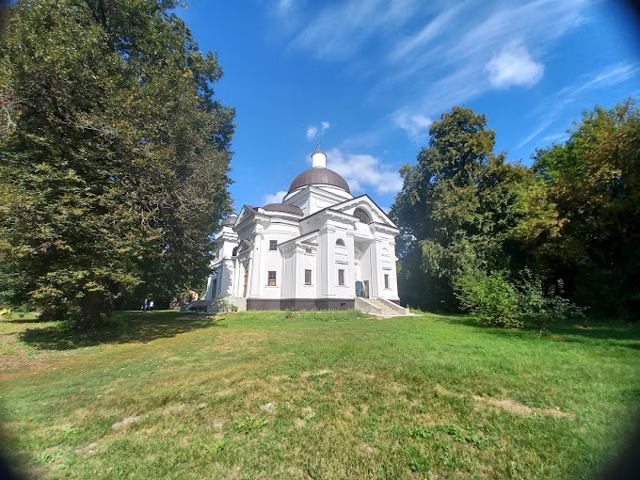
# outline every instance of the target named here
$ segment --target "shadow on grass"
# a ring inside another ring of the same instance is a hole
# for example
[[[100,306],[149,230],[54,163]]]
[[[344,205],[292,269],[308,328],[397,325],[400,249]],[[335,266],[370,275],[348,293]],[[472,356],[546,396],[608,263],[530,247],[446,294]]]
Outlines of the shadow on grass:
[[[541,340],[560,341],[575,343],[583,343],[597,341],[608,341],[613,345],[640,350],[640,322],[631,323],[619,321],[589,321],[586,327],[578,321],[567,321],[549,324],[547,334],[540,337]],[[442,315],[441,319],[448,323],[471,326],[482,329],[482,331],[500,336],[518,338],[539,336],[539,330],[534,327],[528,327],[521,329],[514,329],[487,327],[480,326],[472,315]]]
[[[473,316],[468,314],[444,313],[437,313],[437,319],[444,322],[452,324],[463,325],[474,327],[482,328],[482,327]]]
[[[28,318],[17,318],[19,319],[4,320],[5,323],[14,324],[32,324],[30,323],[36,324],[41,323],[45,323],[38,319]]]
[[[573,343],[591,343],[594,341],[600,341],[618,347],[622,347],[640,351],[640,322],[629,323],[617,321],[612,322],[589,322],[588,326],[564,324],[556,324],[549,328],[552,331],[551,336]]]
[[[116,312],[113,316],[106,318],[99,324],[85,331],[65,330],[50,325],[39,328],[30,328],[19,334],[19,339],[32,347],[43,350],[71,350],[84,347],[105,344],[118,344],[134,342],[146,343],[157,339],[171,337],[198,329],[223,326],[218,321],[205,317],[193,315],[193,319],[178,319],[190,315],[173,311],[155,311],[153,312]]]

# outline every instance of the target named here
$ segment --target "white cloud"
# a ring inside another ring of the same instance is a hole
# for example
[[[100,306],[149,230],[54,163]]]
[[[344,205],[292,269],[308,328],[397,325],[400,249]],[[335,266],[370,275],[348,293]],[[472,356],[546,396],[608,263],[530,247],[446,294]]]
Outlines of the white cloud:
[[[640,71],[640,65],[637,61],[632,63],[623,63],[609,66],[600,73],[582,84],[569,86],[561,91],[558,95],[563,98],[568,98],[573,99],[577,96],[585,91],[591,90],[597,88],[603,88],[610,87],[630,79]]]
[[[534,85],[542,78],[544,71],[544,65],[533,60],[527,48],[517,42],[511,42],[503,47],[501,51],[490,60],[486,65],[485,70],[489,75],[489,80],[492,86],[496,88],[507,88],[513,85],[530,87]]]
[[[419,49],[423,49],[437,38],[446,33],[448,28],[462,8],[462,4],[458,4],[441,13],[432,20],[428,21],[426,25],[418,32],[411,35],[407,38],[397,43],[390,57],[392,61],[398,61],[409,54]]]
[[[532,140],[536,137],[548,127],[551,125],[552,121],[550,118],[546,118],[540,121],[532,133],[530,134],[518,144],[516,148],[521,148]]]
[[[588,21],[586,15],[593,0],[526,0],[515,2],[488,2],[481,0],[458,2],[407,0],[345,0],[341,2],[308,2],[304,4],[291,0],[277,0],[281,10],[297,11],[295,27],[284,34],[290,52],[303,53],[326,61],[343,63],[347,72],[368,85],[368,102],[383,104],[390,114],[385,129],[400,127],[415,141],[420,141],[428,127],[427,122],[454,106],[468,102],[493,89],[514,86],[530,87],[540,81],[546,71],[540,59],[549,57],[558,38]],[[307,128],[307,139],[313,139],[321,135],[322,124]],[[283,31],[280,18],[271,27],[278,31]],[[602,86],[606,79],[599,79]]]
[[[307,127],[306,134],[307,139],[310,140],[322,136],[325,132],[331,126],[329,122],[324,121],[318,126],[313,125]]]
[[[283,198],[289,192],[283,191],[279,191],[275,194],[268,194],[263,197],[263,205],[266,205],[272,203],[281,203]]]
[[[306,132],[307,139],[312,139],[316,137],[318,130],[319,129],[315,126],[308,126]]]
[[[409,114],[403,111],[397,111],[393,116],[394,123],[399,127],[405,130],[413,140],[419,143],[425,140],[433,120],[421,114]]]
[[[577,102],[589,95],[593,90],[612,87],[627,80],[640,73],[640,62],[635,62],[610,65],[601,72],[595,73],[588,77],[583,77],[578,81],[564,88],[552,95],[536,109],[532,112],[538,119],[537,125],[531,133],[518,144],[517,149],[529,143],[557,121],[567,109]],[[549,134],[541,140],[545,143]]]
[[[277,10],[279,14],[284,15],[288,14],[294,6],[294,1],[292,0],[279,0],[277,3]]]
[[[548,135],[541,140],[542,142],[546,144],[556,143],[560,143],[564,142],[568,137],[569,135],[566,131],[562,133],[552,134]]]
[[[369,41],[375,38],[377,34],[396,30],[407,22],[422,2],[415,0],[348,0],[322,9],[311,16],[301,30],[290,43],[290,48],[307,51],[315,56],[326,60],[339,61],[351,59]]]
[[[420,125],[412,125],[411,118],[420,115],[434,119],[455,105],[463,104],[498,86],[505,88],[510,85],[532,85],[539,81],[544,72],[544,66],[537,60],[551,52],[558,37],[585,22],[584,11],[590,0],[537,0],[522,2],[488,2],[481,0],[469,0],[453,6],[429,4],[435,11],[429,11],[423,2],[411,11],[414,20],[391,32],[378,30],[381,37],[383,33],[385,53],[381,56],[383,60],[369,63],[358,62],[359,72],[378,79],[369,92],[369,102],[387,102],[394,113],[389,117],[394,125],[405,129],[410,137],[415,140]],[[518,38],[520,43],[510,43]]]
[[[348,183],[352,192],[366,192],[372,188],[379,194],[398,192],[402,187],[402,179],[398,171],[394,171],[390,166],[385,164],[375,157],[368,154],[351,154],[345,153],[335,147],[327,153],[327,166],[342,176]]]

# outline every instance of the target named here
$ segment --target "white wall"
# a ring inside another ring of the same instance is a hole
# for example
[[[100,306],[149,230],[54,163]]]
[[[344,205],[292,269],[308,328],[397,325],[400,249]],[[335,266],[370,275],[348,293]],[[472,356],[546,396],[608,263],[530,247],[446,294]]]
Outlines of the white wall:
[[[288,218],[260,210],[260,214],[254,219],[244,223],[240,231],[235,232],[226,226],[215,236],[223,259],[216,262],[220,266],[217,284],[221,296],[240,297],[244,294],[244,268],[241,262],[232,257],[232,251],[244,237],[254,244],[249,260],[245,255],[241,259],[250,261],[248,297],[256,298],[354,298],[356,280],[369,281],[370,296],[398,300],[397,287],[394,229],[374,224],[369,225],[340,218],[330,214],[319,214],[302,223],[293,218]],[[344,191],[330,187],[311,186],[289,195],[288,203],[307,208],[306,214],[352,197]],[[316,241],[317,246],[307,247],[301,244],[280,246],[288,241],[318,229]],[[355,262],[355,243],[363,251],[358,274]],[[357,201],[358,207],[366,209],[374,219],[375,215],[366,200]],[[276,286],[268,286],[268,271],[276,271]],[[312,285],[305,285],[305,272],[309,268],[312,273]],[[344,285],[338,285],[338,269],[344,269]],[[270,250],[270,240],[275,240],[278,246],[277,250]],[[389,275],[389,288],[384,288],[384,274]],[[352,214],[355,207],[350,206],[343,213]],[[344,242],[344,246],[335,245],[338,238]]]

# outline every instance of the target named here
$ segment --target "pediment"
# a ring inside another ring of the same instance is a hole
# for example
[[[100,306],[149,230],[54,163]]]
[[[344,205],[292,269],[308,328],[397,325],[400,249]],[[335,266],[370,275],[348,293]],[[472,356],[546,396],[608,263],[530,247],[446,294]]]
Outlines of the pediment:
[[[346,214],[353,215],[356,209],[360,208],[366,212],[371,219],[372,223],[382,224],[397,229],[397,225],[388,217],[388,215],[366,194],[346,201],[331,207],[332,209]]]
[[[286,247],[292,245],[298,245],[312,247],[317,247],[318,230],[316,230],[294,238],[281,243],[280,245]]]
[[[254,246],[252,242],[246,239],[242,239],[238,247],[237,254],[238,255],[244,252],[253,250]]]
[[[247,220],[256,215],[257,211],[258,210],[254,207],[248,205],[244,205],[240,213],[237,218],[235,223],[234,226],[235,227],[240,224]]]

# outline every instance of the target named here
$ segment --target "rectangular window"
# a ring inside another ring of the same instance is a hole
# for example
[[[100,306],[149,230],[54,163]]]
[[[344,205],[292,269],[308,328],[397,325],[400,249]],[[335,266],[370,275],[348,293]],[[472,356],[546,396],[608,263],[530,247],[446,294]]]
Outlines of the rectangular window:
[[[344,269],[338,269],[338,284],[340,285],[344,285]]]
[[[385,289],[389,289],[389,274],[384,274],[384,287]]]
[[[268,271],[268,286],[276,286],[276,271]]]
[[[311,279],[312,271],[309,269],[305,269],[305,285],[311,285]]]
[[[277,240],[270,240],[269,246],[269,250],[277,250]]]

